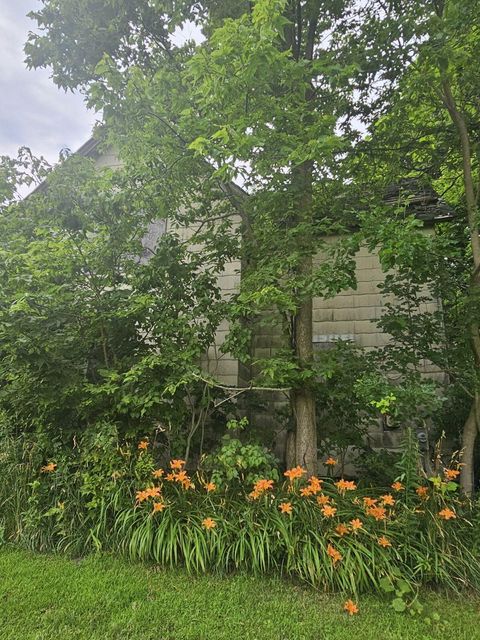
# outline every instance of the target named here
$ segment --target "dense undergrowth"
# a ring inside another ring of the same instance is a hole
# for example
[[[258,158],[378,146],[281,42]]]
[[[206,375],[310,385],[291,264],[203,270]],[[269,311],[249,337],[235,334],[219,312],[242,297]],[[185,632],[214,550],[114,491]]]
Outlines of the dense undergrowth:
[[[340,591],[354,594],[371,591],[391,592],[400,610],[406,607],[417,586],[428,584],[458,590],[480,588],[479,534],[480,514],[474,504],[458,496],[456,481],[457,469],[444,468],[433,478],[421,480],[404,459],[405,470],[390,488],[363,487],[355,482],[335,477],[335,460],[329,460],[330,477],[308,479],[301,466],[288,470],[280,477],[272,468],[271,476],[248,473],[252,483],[226,482],[216,471],[187,473],[182,460],[172,460],[162,469],[155,462],[154,448],[147,440],[137,443],[106,441],[100,436],[89,445],[81,444],[67,452],[59,450],[56,459],[43,459],[39,443],[4,439],[0,447],[0,520],[2,540],[36,550],[82,555],[94,550],[114,552],[135,559],[171,567],[182,566],[194,573],[245,571],[257,574],[278,574],[288,576],[326,591]]]

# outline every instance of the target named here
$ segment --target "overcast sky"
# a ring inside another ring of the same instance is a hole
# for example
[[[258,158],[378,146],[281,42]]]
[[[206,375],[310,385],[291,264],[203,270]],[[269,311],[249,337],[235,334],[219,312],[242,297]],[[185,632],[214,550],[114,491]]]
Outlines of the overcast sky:
[[[0,0],[0,155],[15,155],[18,147],[26,145],[32,149],[34,155],[43,155],[51,162],[55,162],[61,149],[67,147],[73,151],[89,138],[91,130],[96,118],[94,113],[86,109],[80,96],[58,89],[50,78],[48,70],[27,70],[24,60],[23,48],[29,30],[34,30],[36,23],[25,16],[28,12],[42,5],[38,0]]]

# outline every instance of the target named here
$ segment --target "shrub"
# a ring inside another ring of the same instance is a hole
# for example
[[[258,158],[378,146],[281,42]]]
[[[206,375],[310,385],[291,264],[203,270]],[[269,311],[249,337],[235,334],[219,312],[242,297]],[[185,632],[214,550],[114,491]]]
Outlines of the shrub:
[[[202,469],[209,473],[211,480],[219,488],[226,488],[241,484],[246,485],[251,484],[263,476],[277,480],[279,477],[277,467],[278,462],[270,451],[255,441],[243,441],[227,432],[221,439],[221,443],[212,454],[206,455],[202,462]],[[231,432],[242,431],[248,426],[248,418],[243,418],[239,420],[231,420],[227,422],[227,430]]]

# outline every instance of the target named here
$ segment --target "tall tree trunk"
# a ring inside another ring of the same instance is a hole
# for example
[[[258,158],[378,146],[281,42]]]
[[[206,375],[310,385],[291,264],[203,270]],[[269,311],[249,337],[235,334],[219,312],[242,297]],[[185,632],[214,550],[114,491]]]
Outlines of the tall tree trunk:
[[[296,464],[305,467],[309,474],[317,474],[317,438],[315,397],[309,381],[300,388],[293,390],[293,407],[295,423],[295,458]],[[302,297],[294,321],[294,348],[297,361],[300,367],[306,369],[311,366],[313,359],[313,302],[312,297],[301,293]],[[297,193],[298,210],[297,223],[312,223],[312,173],[313,167],[311,162],[306,162],[294,169],[293,176],[294,187]],[[306,253],[298,267],[297,274],[302,282],[306,283],[311,280],[313,272],[313,264],[311,238],[303,238],[300,249]]]
[[[463,173],[463,180],[473,262],[473,268],[470,283],[470,296],[473,301],[480,300],[480,241],[478,219],[478,196],[475,192],[474,182],[472,174],[472,163],[470,137],[464,116],[458,108],[451,87],[450,80],[441,68],[442,84],[442,98],[458,134],[462,157]],[[460,480],[463,491],[469,496],[474,490],[474,449],[479,426],[480,412],[478,379],[480,371],[480,326],[474,311],[469,328],[477,379],[475,383],[474,396],[471,409],[462,431],[463,465]]]
[[[295,451],[295,464],[305,467],[309,474],[317,474],[317,439],[315,397],[310,384],[306,383],[300,388],[294,389],[292,393],[292,402],[295,424],[295,442],[291,449]],[[314,45],[320,14],[321,0],[309,0],[304,4],[298,0],[288,0],[285,14],[290,23],[285,27],[284,50],[290,50],[293,58],[298,61],[302,59],[311,61],[314,57]],[[310,368],[313,358],[313,302],[311,297],[303,295],[294,320],[293,345],[297,363],[304,369]],[[295,224],[311,224],[313,218],[312,205],[313,161],[306,161],[292,170],[292,181],[298,205]],[[304,283],[311,280],[313,272],[311,238],[303,236],[300,249],[306,253],[296,273]],[[312,110],[315,91],[308,77],[305,99]],[[304,121],[308,126],[309,115]]]
[[[317,474],[317,440],[316,419],[315,398],[312,390],[308,385],[294,391],[293,401],[296,426],[295,452],[296,464],[306,467],[308,474]],[[311,297],[303,302],[298,310],[295,322],[295,339],[297,360],[302,364],[309,365],[313,358],[312,332],[313,316],[312,310],[313,306]],[[312,261],[311,257],[302,265],[304,274],[312,273]]]

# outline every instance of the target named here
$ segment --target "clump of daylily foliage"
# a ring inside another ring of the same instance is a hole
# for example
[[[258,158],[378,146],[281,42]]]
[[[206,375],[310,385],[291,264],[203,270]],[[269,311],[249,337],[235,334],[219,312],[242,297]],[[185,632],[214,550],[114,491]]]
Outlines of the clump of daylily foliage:
[[[93,548],[121,553],[132,558],[168,566],[184,565],[188,571],[275,573],[300,580],[325,591],[340,591],[356,599],[359,593],[373,590],[391,593],[397,610],[413,606],[416,588],[421,584],[440,585],[456,589],[480,587],[480,563],[478,553],[478,515],[472,504],[459,496],[457,489],[458,468],[444,468],[437,476],[421,481],[417,476],[408,483],[401,476],[390,487],[381,489],[363,488],[353,480],[336,476],[337,462],[332,456],[323,462],[329,472],[326,477],[309,476],[301,466],[287,469],[280,480],[261,476],[249,485],[218,486],[211,477],[198,470],[191,474],[182,459],[173,459],[163,468],[157,466],[148,440],[141,440],[136,452],[121,450],[119,456],[128,462],[122,471],[114,471],[102,494],[101,484],[87,487],[95,479],[70,464],[49,460],[37,470],[37,477],[29,485],[26,510],[17,522],[17,531],[7,531],[11,538],[30,542],[36,548],[56,548],[83,552]],[[345,602],[345,611],[352,616],[359,610],[355,600]]]

